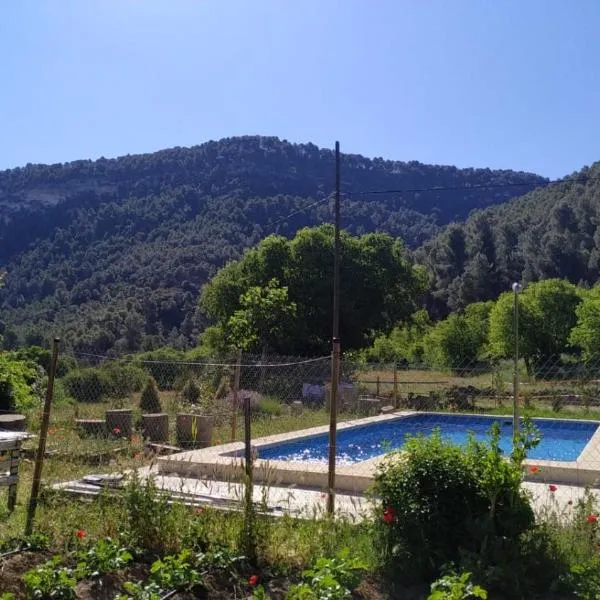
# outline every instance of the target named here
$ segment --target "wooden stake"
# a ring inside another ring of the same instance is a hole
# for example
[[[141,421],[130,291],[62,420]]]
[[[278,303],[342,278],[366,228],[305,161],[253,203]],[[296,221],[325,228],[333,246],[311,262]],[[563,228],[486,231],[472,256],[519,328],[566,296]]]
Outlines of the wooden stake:
[[[42,470],[47,438],[53,394],[54,381],[58,359],[59,345],[60,341],[59,338],[55,338],[53,344],[53,352],[49,370],[48,383],[43,411],[39,440],[31,491],[27,516],[25,531],[25,535],[31,535],[36,511],[41,480]]]

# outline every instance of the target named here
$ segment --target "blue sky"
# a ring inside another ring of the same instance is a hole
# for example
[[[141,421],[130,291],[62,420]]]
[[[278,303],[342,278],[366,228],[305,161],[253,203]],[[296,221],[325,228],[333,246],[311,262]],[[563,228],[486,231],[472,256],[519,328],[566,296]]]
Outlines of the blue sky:
[[[600,51],[600,3],[592,0],[248,0],[19,0],[0,3],[0,169],[34,162],[54,162],[146,152],[242,134],[275,135],[292,141],[331,146],[339,138],[343,151],[406,161],[526,170],[557,178],[600,159],[600,76],[596,67]]]

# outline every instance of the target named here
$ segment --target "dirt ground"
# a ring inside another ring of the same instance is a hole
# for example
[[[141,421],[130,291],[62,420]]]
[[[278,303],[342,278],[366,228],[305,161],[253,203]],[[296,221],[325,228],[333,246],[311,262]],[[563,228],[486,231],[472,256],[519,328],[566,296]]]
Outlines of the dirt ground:
[[[149,565],[136,563],[124,571],[110,574],[91,580],[79,582],[76,588],[76,600],[114,600],[118,593],[123,593],[122,584],[127,581],[138,581],[148,579]],[[24,573],[50,559],[51,555],[46,552],[23,552],[0,559],[0,593],[7,592],[13,593],[16,600],[26,600],[26,590],[21,578]],[[179,593],[171,597],[171,600],[240,600],[245,594],[251,598],[251,590],[246,590],[240,595],[240,588],[235,589],[231,581],[212,575],[205,578],[205,586],[192,591]],[[377,580],[367,577],[361,583],[353,595],[356,600],[392,600],[397,597],[406,600],[420,600],[427,597],[427,590],[423,588],[407,589],[393,591]],[[273,600],[282,600],[291,584],[289,579],[274,579],[263,584],[268,595]]]

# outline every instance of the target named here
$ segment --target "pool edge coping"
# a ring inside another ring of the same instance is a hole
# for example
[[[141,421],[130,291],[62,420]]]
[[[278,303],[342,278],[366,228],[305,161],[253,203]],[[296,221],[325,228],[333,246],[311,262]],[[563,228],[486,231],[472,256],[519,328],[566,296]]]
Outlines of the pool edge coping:
[[[175,474],[196,477],[211,477],[218,480],[240,480],[244,472],[244,459],[233,454],[244,450],[244,442],[234,442],[205,448],[186,451],[157,458],[157,469],[163,474]],[[575,461],[560,461],[527,459],[524,463],[526,467],[525,479],[532,482],[548,481],[593,486],[600,484],[600,421],[581,419],[556,419],[548,417],[540,417],[535,420],[595,423],[598,428]],[[325,462],[265,460],[257,458],[254,464],[254,477],[256,482],[275,486],[282,485],[326,489],[328,485],[328,466]],[[385,458],[385,454],[349,465],[336,465],[336,490],[342,492],[363,493],[372,485],[377,468]],[[512,418],[512,415],[496,415],[461,413],[440,413],[429,411],[412,411],[399,409],[391,413],[362,418],[338,423],[338,431],[366,425],[400,419],[419,414],[423,415]],[[329,432],[329,424],[285,433],[261,437],[252,441],[252,447],[258,448],[309,438]],[[539,470],[533,473],[528,470],[535,465]],[[599,458],[595,461],[590,459],[592,454]]]

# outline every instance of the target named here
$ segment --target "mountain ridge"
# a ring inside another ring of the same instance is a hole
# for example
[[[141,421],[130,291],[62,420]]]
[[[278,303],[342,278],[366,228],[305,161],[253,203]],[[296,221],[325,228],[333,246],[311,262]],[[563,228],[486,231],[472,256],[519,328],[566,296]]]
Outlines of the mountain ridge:
[[[273,137],[244,136],[209,142],[189,148],[173,148],[149,154],[48,165],[32,165],[0,172],[0,269],[8,271],[5,288],[0,291],[5,345],[44,342],[52,330],[81,350],[121,352],[168,343],[180,346],[192,343],[207,322],[194,311],[201,286],[218,268],[270,233],[292,236],[299,228],[330,220],[329,206],[323,201],[334,187],[334,151],[309,144],[290,144]],[[354,234],[382,230],[402,239],[413,249],[437,234],[446,223],[467,217],[472,210],[507,201],[522,191],[545,183],[547,179],[528,173],[436,166],[341,154],[343,191],[361,192],[378,189],[457,188],[443,193],[432,189],[404,194],[344,196],[342,225]]]

